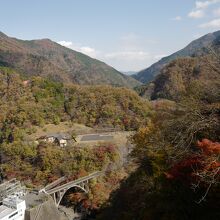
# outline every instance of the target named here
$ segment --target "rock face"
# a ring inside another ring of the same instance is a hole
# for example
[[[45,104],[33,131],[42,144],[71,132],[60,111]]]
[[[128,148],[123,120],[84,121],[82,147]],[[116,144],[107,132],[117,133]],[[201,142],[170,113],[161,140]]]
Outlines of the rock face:
[[[113,68],[102,62],[85,55],[62,46],[48,39],[25,41],[9,37],[0,31],[0,66],[4,66],[13,68],[26,76],[45,76],[61,82],[69,83],[93,85],[95,84],[100,85],[106,84],[115,86],[134,87],[141,84],[137,80],[123,74]]]
[[[220,31],[216,31],[218,32],[211,33],[204,36],[192,42],[187,46],[183,49],[169,56],[163,58],[159,61],[148,68],[141,71],[134,75],[132,76],[136,79],[143,83],[147,83],[153,80],[155,76],[159,74],[163,67],[164,67],[172,61],[178,58],[197,56],[203,55],[209,52],[209,47],[214,43],[219,40],[220,36]]]

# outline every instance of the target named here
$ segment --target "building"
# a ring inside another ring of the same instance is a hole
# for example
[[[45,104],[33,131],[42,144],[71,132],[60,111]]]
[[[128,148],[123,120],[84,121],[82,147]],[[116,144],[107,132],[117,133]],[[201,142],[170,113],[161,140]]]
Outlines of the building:
[[[4,199],[11,195],[15,195],[20,196],[24,195],[26,191],[26,188],[25,187],[21,185],[21,182],[17,180],[14,178],[8,181],[4,181],[4,182],[0,184],[0,203],[2,203]]]
[[[72,140],[71,139],[68,135],[59,133],[57,134],[52,134],[40,137],[39,139],[38,137],[38,141],[43,141],[49,143],[54,143],[60,146],[60,147],[64,147],[67,146],[68,142],[68,140]]]
[[[19,198],[18,195],[11,195],[2,200],[2,204],[0,207],[0,220],[23,220],[25,219],[25,215],[26,205],[25,200]]]
[[[25,187],[21,185],[20,181],[19,181],[14,178],[8,181],[4,181],[4,182],[0,184],[0,220],[24,220],[26,205],[25,200],[21,199],[26,193],[26,189]]]

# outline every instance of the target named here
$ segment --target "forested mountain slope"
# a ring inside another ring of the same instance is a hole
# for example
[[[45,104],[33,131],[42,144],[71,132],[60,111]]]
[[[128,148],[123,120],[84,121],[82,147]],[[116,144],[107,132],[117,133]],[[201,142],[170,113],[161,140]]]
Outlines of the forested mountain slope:
[[[163,99],[177,100],[188,91],[189,87],[193,84],[195,86],[199,84],[210,89],[206,93],[211,93],[212,88],[220,88],[219,76],[220,72],[219,70],[220,66],[220,36],[210,45],[208,54],[197,56],[185,58],[178,58],[167,65],[163,68],[158,76],[150,83],[146,85],[142,86],[137,89],[137,92],[142,96],[152,99],[165,98]]]
[[[220,218],[219,208],[220,204],[220,94],[220,64],[219,56],[215,55],[201,58],[185,58],[174,61],[167,66],[158,77],[155,82],[156,83],[155,98],[168,98],[175,101],[160,99],[152,101],[155,111],[148,123],[145,127],[141,127],[131,138],[134,146],[131,157],[138,167],[128,178],[123,181],[120,188],[111,194],[110,201],[104,206],[99,218],[101,220],[171,220],[204,220],[211,219],[216,220]]]
[[[153,80],[155,76],[156,76],[160,73],[161,69],[171,62],[172,61],[177,59],[178,58],[197,56],[203,55],[209,53],[209,47],[214,43],[219,40],[220,35],[220,31],[216,31],[218,32],[210,33],[192,42],[187,46],[183,49],[169,56],[163,58],[148,68],[147,68],[132,76],[136,79],[143,83],[147,83]]]
[[[0,78],[1,82],[0,89],[0,105],[1,109],[0,120],[0,142],[9,141],[16,139],[16,132],[23,130],[28,133],[33,125],[40,126],[49,123],[57,124],[61,121],[69,121],[76,122],[91,126],[106,127],[117,127],[123,130],[135,130],[138,126],[146,121],[150,112],[149,103],[145,100],[138,96],[135,92],[125,88],[116,88],[108,86],[88,86],[70,85],[66,86],[63,84],[39,77],[34,77],[28,80],[23,81],[19,74],[15,70],[4,67],[0,67]]]
[[[102,62],[91,58],[85,55],[62,46],[48,39],[26,41],[8,37],[4,33],[0,32],[0,66],[4,66],[13,68],[22,73],[27,77],[34,76],[40,76],[45,77],[45,76],[60,82],[80,84],[97,85],[102,85],[106,84],[116,86],[133,87],[141,84],[134,79],[119,72],[113,68]]]
[[[0,115],[0,153],[1,166],[0,172],[1,178],[7,179],[16,178],[20,180],[29,187],[42,186],[62,176],[67,176],[71,179],[86,175],[94,171],[104,169],[111,164],[120,164],[121,160],[120,151],[115,143],[92,143],[92,147],[77,147],[71,141],[67,147],[62,148],[55,143],[36,142],[36,138],[29,138],[34,135],[38,128],[49,134],[50,132],[45,126],[51,124],[58,126],[65,123],[71,136],[75,133],[74,126],[76,122],[100,129],[116,128],[116,130],[137,130],[138,126],[146,124],[151,112],[150,105],[148,101],[141,98],[133,91],[125,88],[117,88],[109,86],[96,86],[68,85],[41,77],[31,77],[27,80],[24,80],[21,74],[10,68],[6,67],[0,67],[0,106],[1,110]],[[95,209],[106,201],[111,190],[119,184],[119,180],[126,174],[121,170],[116,172],[112,171],[101,178],[100,182],[91,184],[91,193],[86,197],[86,201],[90,201],[90,207]],[[85,196],[83,193],[83,198],[85,201]]]

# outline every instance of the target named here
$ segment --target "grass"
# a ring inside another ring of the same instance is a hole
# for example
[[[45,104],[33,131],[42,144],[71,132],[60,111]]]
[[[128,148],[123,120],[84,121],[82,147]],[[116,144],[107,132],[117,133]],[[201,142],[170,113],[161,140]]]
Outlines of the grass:
[[[48,124],[41,128],[42,127],[35,127],[33,128],[37,131],[36,132],[30,135],[29,138],[34,140],[42,136],[53,133],[65,133],[72,132],[77,135],[80,134],[84,134],[89,133],[93,131],[93,129],[84,125],[75,123],[65,122],[61,122],[57,125],[53,124]]]

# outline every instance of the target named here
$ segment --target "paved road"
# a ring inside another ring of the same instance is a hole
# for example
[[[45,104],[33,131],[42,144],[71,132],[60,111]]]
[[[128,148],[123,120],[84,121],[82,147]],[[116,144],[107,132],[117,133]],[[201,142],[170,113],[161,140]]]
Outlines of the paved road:
[[[113,140],[113,136],[111,135],[94,134],[89,134],[91,135],[85,135],[82,137],[80,141],[109,141]]]

